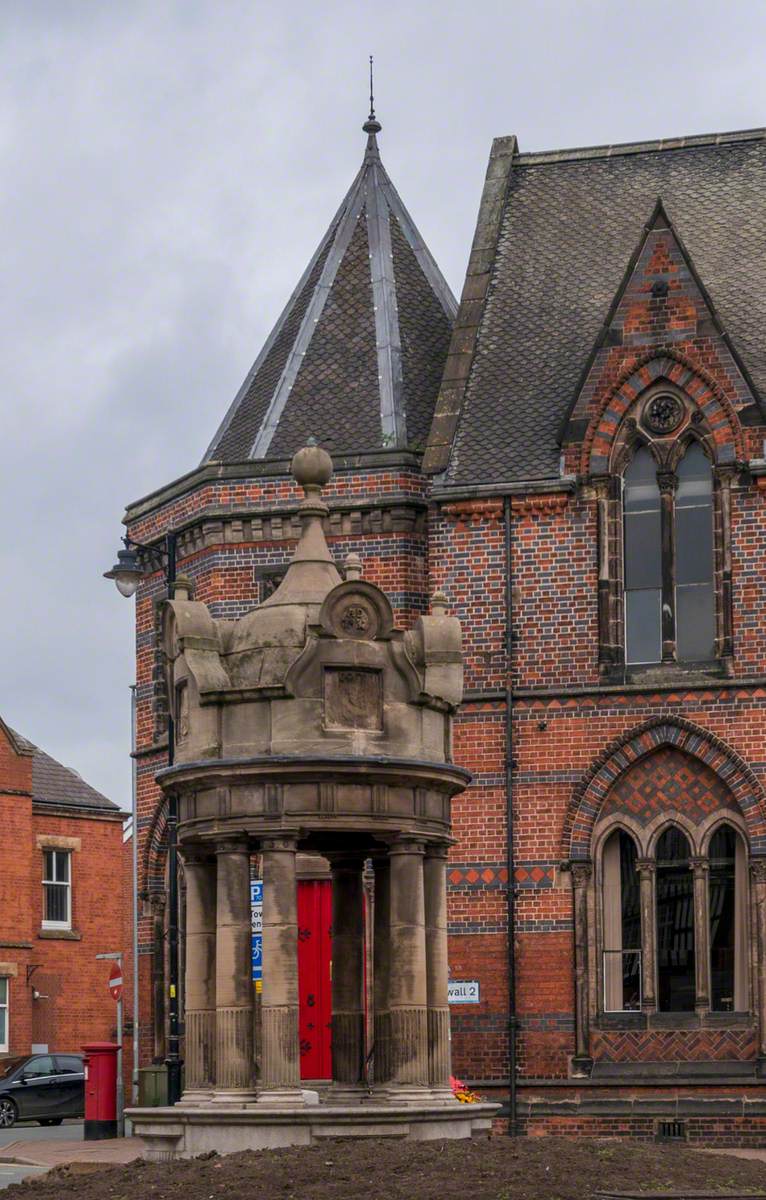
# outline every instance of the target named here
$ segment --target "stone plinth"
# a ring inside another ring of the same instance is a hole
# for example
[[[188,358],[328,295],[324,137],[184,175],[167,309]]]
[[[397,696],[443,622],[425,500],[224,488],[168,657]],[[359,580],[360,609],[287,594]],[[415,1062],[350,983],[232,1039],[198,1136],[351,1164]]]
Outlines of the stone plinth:
[[[213,1151],[221,1154],[298,1145],[310,1145],[327,1138],[344,1137],[394,1138],[419,1141],[490,1136],[492,1121],[501,1106],[492,1104],[429,1104],[398,1106],[394,1104],[340,1106],[310,1105],[298,1108],[251,1108],[175,1107],[126,1110],[126,1116],[132,1121],[134,1134],[144,1139],[147,1158],[156,1162],[192,1157]]]

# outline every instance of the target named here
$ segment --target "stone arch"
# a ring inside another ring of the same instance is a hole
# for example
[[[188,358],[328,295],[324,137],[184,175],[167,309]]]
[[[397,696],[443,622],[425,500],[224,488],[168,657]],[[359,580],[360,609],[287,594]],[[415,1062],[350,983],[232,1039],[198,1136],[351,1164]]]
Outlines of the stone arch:
[[[163,796],[156,805],[146,832],[142,856],[142,866],[143,896],[147,899],[153,895],[166,895],[165,872],[167,856],[167,799]]]
[[[581,472],[589,477],[603,475],[609,471],[614,440],[627,413],[638,397],[650,387],[664,380],[685,394],[703,416],[710,435],[709,444],[714,456],[714,466],[745,459],[742,429],[735,410],[717,380],[704,368],[691,362],[676,350],[668,348],[659,353],[650,352],[634,361],[622,374],[603,400],[590,422],[583,442]]]
[[[609,790],[618,778],[636,762],[662,747],[673,747],[704,764],[724,782],[738,804],[744,819],[752,855],[766,855],[766,797],[760,783],[742,758],[720,738],[692,722],[680,717],[655,717],[624,733],[606,748],[574,790],[564,822],[563,841],[563,856],[572,861],[590,860],[593,829]]]

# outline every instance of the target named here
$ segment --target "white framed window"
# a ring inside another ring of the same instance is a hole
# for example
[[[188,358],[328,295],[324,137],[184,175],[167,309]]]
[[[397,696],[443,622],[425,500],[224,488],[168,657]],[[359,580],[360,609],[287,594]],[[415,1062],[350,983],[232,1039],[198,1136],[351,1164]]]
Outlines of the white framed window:
[[[9,1048],[9,980],[7,976],[0,976],[0,1052],[7,1052]]]
[[[43,849],[43,928],[58,929],[71,929],[71,852],[67,850]]]

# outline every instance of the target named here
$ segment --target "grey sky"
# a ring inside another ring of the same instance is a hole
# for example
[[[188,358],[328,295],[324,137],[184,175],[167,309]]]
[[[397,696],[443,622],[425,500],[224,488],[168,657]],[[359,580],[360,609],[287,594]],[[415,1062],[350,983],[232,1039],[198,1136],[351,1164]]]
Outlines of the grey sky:
[[[100,575],[114,560],[125,504],[195,466],[357,169],[363,153],[367,54],[376,54],[376,98],[384,163],[450,283],[459,294],[492,136],[515,132],[524,151],[766,125],[766,6],[760,3],[667,2],[555,3],[363,3],[239,0],[0,0],[0,271],[0,406],[2,438],[0,569],[0,714],[119,803],[129,805],[129,685],[133,680],[132,609]]]

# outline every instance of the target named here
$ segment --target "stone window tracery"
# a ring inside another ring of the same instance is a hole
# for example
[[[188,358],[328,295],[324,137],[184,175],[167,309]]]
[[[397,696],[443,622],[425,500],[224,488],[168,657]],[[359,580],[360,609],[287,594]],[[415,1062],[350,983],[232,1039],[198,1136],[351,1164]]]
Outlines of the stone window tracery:
[[[746,842],[735,822],[715,820],[696,827],[679,812],[641,829],[623,814],[617,825],[613,816],[607,816],[604,829],[596,829],[596,884],[600,913],[600,979],[598,1011],[605,1014],[638,1013],[748,1012],[750,1008],[748,973],[748,872]]]
[[[703,411],[682,390],[661,381],[639,396],[620,422],[613,437],[609,473],[595,480],[599,519],[599,662],[602,679],[620,679],[625,671],[654,666],[708,667],[715,662],[726,674],[732,671],[730,487],[737,470],[733,461],[720,461],[720,452]]]

